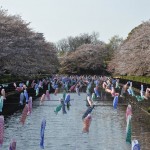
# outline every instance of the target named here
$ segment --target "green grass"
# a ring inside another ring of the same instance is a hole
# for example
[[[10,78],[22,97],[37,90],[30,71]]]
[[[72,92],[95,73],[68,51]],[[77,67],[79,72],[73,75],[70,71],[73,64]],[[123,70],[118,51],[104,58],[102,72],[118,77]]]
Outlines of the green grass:
[[[32,76],[34,75],[30,76],[15,76],[8,74],[3,74],[5,75],[1,75],[0,78],[0,84],[7,83],[9,83],[19,81],[23,81],[32,79],[36,79],[48,77],[49,75],[44,74],[40,74],[39,76],[39,74]]]
[[[125,79],[139,82],[144,83],[150,84],[150,77],[138,76],[114,76],[117,78]]]
[[[0,78],[0,83],[10,83],[11,82],[20,80],[20,77],[14,76],[7,74],[3,75],[1,75]]]

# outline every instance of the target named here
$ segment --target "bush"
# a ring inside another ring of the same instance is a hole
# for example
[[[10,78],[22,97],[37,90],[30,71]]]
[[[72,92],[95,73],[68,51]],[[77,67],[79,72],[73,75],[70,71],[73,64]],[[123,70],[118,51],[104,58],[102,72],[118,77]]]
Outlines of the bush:
[[[148,111],[150,114],[150,107],[148,107]]]

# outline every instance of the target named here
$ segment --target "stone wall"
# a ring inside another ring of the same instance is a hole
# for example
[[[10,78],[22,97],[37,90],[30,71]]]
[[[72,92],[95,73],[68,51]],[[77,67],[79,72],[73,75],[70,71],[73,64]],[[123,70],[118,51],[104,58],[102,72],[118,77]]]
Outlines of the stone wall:
[[[131,104],[133,112],[132,121],[132,140],[137,139],[139,142],[141,146],[141,149],[144,150],[149,150],[150,148],[150,113],[148,113],[147,108],[147,106],[150,106],[150,100],[145,100],[138,102],[135,97],[129,96],[128,95],[127,99],[130,104]]]
[[[6,87],[2,87],[5,89],[6,95],[6,100],[4,102],[3,110],[1,114],[7,116],[5,115],[9,115],[13,113],[18,110],[23,108],[25,104],[22,107],[19,103],[20,99],[20,94],[21,92],[16,91],[13,85],[13,83],[9,83],[4,85],[9,85]],[[27,89],[28,95],[31,96],[32,96],[33,101],[42,95],[47,89],[47,85],[44,85],[42,90],[40,87],[39,94],[38,96],[35,96],[36,94],[34,89],[29,86]],[[16,82],[17,86],[20,83],[26,83],[26,81],[21,81],[23,82]],[[29,85],[31,85],[32,80],[29,80]],[[41,80],[40,79],[36,79],[35,82],[36,84],[37,80]],[[52,92],[52,91],[53,90],[49,91]],[[1,92],[1,87],[0,90]]]

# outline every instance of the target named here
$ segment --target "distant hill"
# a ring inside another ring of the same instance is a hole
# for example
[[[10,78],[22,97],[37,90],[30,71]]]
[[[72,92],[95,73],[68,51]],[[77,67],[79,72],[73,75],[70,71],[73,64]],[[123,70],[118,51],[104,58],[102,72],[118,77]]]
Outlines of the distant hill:
[[[108,70],[114,73],[114,74],[125,75],[147,76],[150,76],[150,21],[146,21],[148,22],[143,22],[142,24],[137,27],[136,27],[129,33],[127,38],[119,48],[115,51],[113,59],[110,61],[109,65]]]
[[[58,68],[58,61],[56,51],[54,44],[49,42],[45,41],[43,34],[35,32],[27,26],[30,24],[22,20],[20,16],[13,15],[9,15],[6,10],[0,10],[0,75],[6,73],[6,74],[10,74],[18,76],[26,76],[38,74],[43,73],[54,73]]]

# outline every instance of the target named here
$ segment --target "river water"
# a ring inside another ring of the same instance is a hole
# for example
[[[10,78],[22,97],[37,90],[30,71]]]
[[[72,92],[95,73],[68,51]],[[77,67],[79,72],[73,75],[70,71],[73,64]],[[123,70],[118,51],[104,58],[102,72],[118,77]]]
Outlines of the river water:
[[[67,114],[62,114],[62,110],[56,115],[54,112],[54,110],[59,103],[59,101],[45,101],[43,105],[39,105],[39,101],[38,99],[33,102],[33,111],[31,115],[27,117],[25,125],[21,125],[19,122],[21,115],[22,110],[21,110],[6,118],[5,119],[5,130],[4,141],[2,149],[7,150],[10,142],[12,138],[15,138],[17,142],[17,150],[40,150],[40,128],[42,119],[44,118],[46,119],[45,138],[44,145],[46,150],[131,150],[130,145],[126,143],[125,138],[125,129],[126,125],[125,120],[125,106],[119,106],[117,110],[114,110],[112,106],[112,102],[108,101],[104,103],[108,106],[104,106],[103,107],[104,102],[99,102],[102,106],[98,106],[93,110],[91,114],[92,116],[92,120],[89,134],[82,133],[83,122],[82,124],[82,116],[87,108],[85,104],[85,99],[86,95],[83,93],[79,96],[75,93],[71,95],[71,106],[69,111],[67,111]],[[62,95],[61,93],[56,96],[52,94],[51,96],[51,100],[58,100]]]

